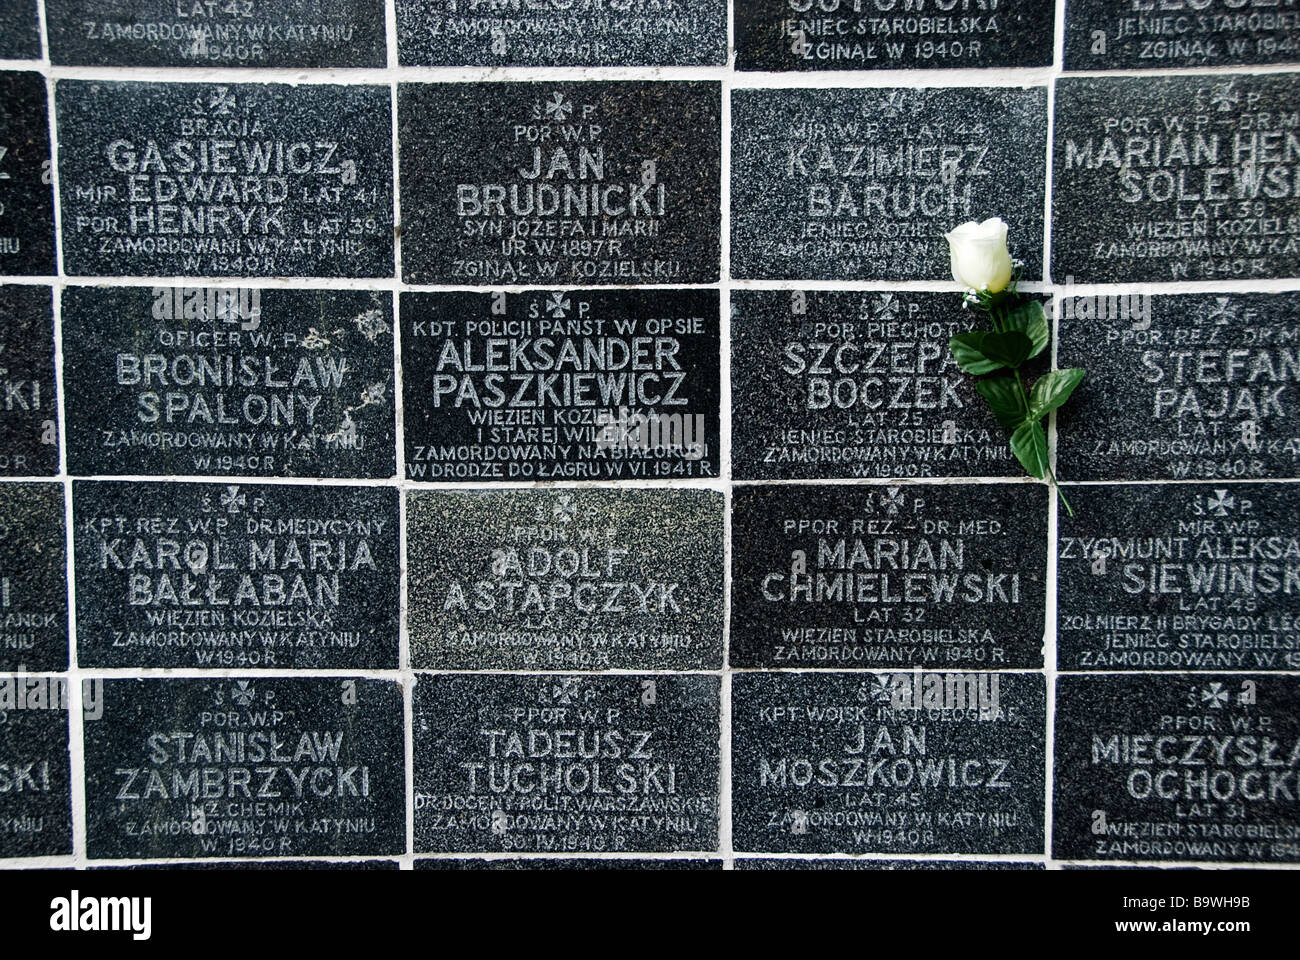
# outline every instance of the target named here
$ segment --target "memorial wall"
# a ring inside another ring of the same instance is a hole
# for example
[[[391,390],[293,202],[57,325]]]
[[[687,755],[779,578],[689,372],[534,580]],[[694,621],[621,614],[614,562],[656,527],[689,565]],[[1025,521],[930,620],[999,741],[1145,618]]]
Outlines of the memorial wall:
[[[1300,1],[1282,0],[0,0],[0,866],[454,869],[1052,869],[1114,865],[1214,867],[1300,865]],[[1086,367],[1087,380],[1047,425],[1052,461],[1073,511],[1025,471],[947,344],[976,321],[951,274],[946,231],[993,216],[1007,221],[1022,293],[1046,304],[1053,341],[1038,368]]]

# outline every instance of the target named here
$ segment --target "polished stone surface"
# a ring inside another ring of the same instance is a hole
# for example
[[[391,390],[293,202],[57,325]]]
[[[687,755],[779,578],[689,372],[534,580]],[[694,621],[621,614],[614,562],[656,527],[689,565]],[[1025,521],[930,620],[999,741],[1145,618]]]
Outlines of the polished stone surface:
[[[59,473],[58,399],[56,384],[51,289],[45,286],[23,285],[0,285],[0,391],[4,398],[0,408],[0,476],[47,476]]]
[[[396,490],[372,487],[76,481],[73,487],[79,664],[109,667],[182,667],[212,669],[396,669],[399,611],[398,498]]]
[[[401,294],[404,421],[408,480],[447,482],[654,479],[675,480],[718,476],[721,466],[719,427],[720,368],[718,294],[712,290],[578,291],[407,293]]]
[[[407,495],[408,616],[412,663],[416,668],[499,670],[700,670],[721,668],[723,627],[723,499],[721,493],[701,490],[598,490],[416,491]]]
[[[192,857],[297,857],[402,854],[405,844],[402,694],[396,682],[356,678],[293,678],[260,676],[240,679],[106,679],[102,719],[85,724],[87,855],[92,859]]]
[[[184,287],[72,287],[65,288],[62,305],[63,350],[70,473],[83,475],[116,474],[385,478],[395,475],[395,394],[392,296],[383,292]]]
[[[0,670],[61,671],[68,669],[68,596],[65,537],[65,514],[63,488],[59,483],[0,483],[0,605],[4,627],[0,637]]]
[[[8,858],[71,854],[73,845],[69,774],[67,679],[0,674],[0,795],[0,862]]]
[[[0,71],[0,276],[52,275],[55,271],[53,198],[48,105],[45,79],[36,72]]]

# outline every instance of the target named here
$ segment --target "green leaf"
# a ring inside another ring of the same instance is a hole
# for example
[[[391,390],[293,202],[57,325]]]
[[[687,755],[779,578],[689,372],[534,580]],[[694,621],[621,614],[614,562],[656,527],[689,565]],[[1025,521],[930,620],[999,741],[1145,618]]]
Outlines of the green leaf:
[[[1044,477],[1047,469],[1047,439],[1041,424],[1035,420],[1028,420],[1015,430],[1010,441],[1011,450],[1030,475],[1040,479]]]
[[[986,400],[1000,425],[1009,429],[1014,429],[1020,426],[1029,414],[1023,390],[1014,377],[1003,376],[984,379],[976,382],[976,389]]]
[[[950,348],[960,368],[966,373],[977,376],[1000,369],[1005,365],[987,358],[980,347],[987,333],[983,331],[973,331],[954,336],[950,340]]]
[[[1033,349],[1033,343],[1027,335],[1019,331],[1013,331],[985,333],[979,345],[979,350],[987,359],[1005,367],[1016,368],[1030,356]]]
[[[1031,415],[1034,419],[1039,420],[1051,411],[1062,406],[1085,377],[1086,371],[1080,367],[1060,370],[1054,370],[1038,378],[1031,391],[1030,399]]]
[[[1032,347],[1028,357],[1036,357],[1046,349],[1050,339],[1050,330],[1042,303],[1038,301],[1027,301],[1007,313],[1003,327],[1007,330],[1022,333],[1030,340]]]

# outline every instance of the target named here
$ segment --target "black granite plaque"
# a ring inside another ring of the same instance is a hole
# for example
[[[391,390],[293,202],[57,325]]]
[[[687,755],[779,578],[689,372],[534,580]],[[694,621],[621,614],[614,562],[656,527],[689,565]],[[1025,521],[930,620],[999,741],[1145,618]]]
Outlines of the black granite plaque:
[[[1052,852],[1057,859],[1113,861],[1300,862],[1300,825],[1296,818],[1296,799],[1300,792],[1300,679],[1293,677],[1196,674],[1184,676],[1062,676],[1057,679]]]
[[[1053,278],[1086,282],[1205,281],[1290,277],[1300,273],[1300,186],[1295,182],[1294,167],[1300,152],[1295,126],[1300,87],[1294,75],[1201,75],[1178,77],[1083,77],[1059,79],[1056,90],[1053,177]]]
[[[414,842],[416,852],[578,853],[712,851],[718,845],[719,681],[715,675],[579,676],[463,675],[419,676],[414,693]]]
[[[1023,472],[1012,456],[1005,435],[974,388],[973,381],[958,369],[947,344],[951,336],[970,329],[977,321],[952,293],[870,293],[736,290],[731,294],[732,467],[735,478],[749,480],[783,479],[1018,476]]]
[[[593,856],[580,858],[542,857],[477,859],[442,857],[415,858],[414,864],[415,870],[458,871],[677,871],[722,870],[722,861],[714,859],[658,858],[618,858]]]
[[[396,0],[396,25],[400,63],[405,66],[589,66],[724,65],[727,60],[727,0],[550,0],[524,3],[490,0]]]
[[[1046,89],[1026,88],[741,89],[732,92],[731,267],[734,277],[753,279],[863,280],[951,280],[950,255],[943,234],[964,221],[1000,216],[1013,226],[1009,239],[1012,255],[1024,261],[1026,279],[1041,277],[1045,175]]]
[[[1105,485],[1070,489],[1075,517],[1059,516],[1057,668],[1091,670],[1300,670],[1300,541],[1295,530],[1300,488],[1286,484],[1182,485]]]
[[[104,682],[104,717],[84,726],[87,851],[91,859],[385,855],[401,854],[405,844],[402,696],[398,683],[362,678],[292,678],[259,676],[249,679],[110,679]]]
[[[390,293],[344,290],[324,291],[187,287],[70,287],[64,290],[62,312],[69,469],[73,474],[123,474],[345,477],[392,477],[395,472],[392,300]]]
[[[409,493],[407,511],[409,629],[412,665],[418,668],[515,670],[720,669],[723,625],[723,498],[714,491],[676,489],[573,490],[566,489]]]
[[[1047,529],[1047,490],[1031,484],[746,487],[734,490],[732,524],[731,664],[740,667],[858,668],[913,666],[940,669],[1037,668],[1043,663]]]
[[[41,44],[36,0],[0,0],[0,59],[39,59],[41,55]]]
[[[267,68],[282,67],[385,67],[387,63],[383,0],[278,0],[274,3],[256,3],[249,0],[131,0],[46,0],[46,18],[51,61],[56,64],[141,67],[178,66]]]
[[[0,859],[72,854],[68,739],[67,678],[0,675]]]
[[[1089,375],[1058,415],[1058,475],[1067,480],[1172,479],[1216,480],[1300,477],[1300,361],[1296,357],[1300,335],[1300,293],[1089,297],[1070,296],[1068,288],[1060,309],[1058,350],[1060,366],[1086,366]]]
[[[656,290],[652,291],[529,291],[521,293],[403,293],[401,299],[404,412],[407,477],[419,481],[678,479],[719,475],[719,299],[712,290]]]
[[[1040,862],[1018,861],[970,861],[903,859],[894,860],[859,858],[808,859],[791,857],[776,858],[737,858],[734,869],[756,871],[822,871],[853,870],[902,871],[1027,870],[1044,870],[1046,865]]]
[[[1142,69],[1172,69],[1300,62],[1296,33],[1300,24],[1292,0],[1066,0],[1064,67],[1068,70]]]
[[[893,0],[736,0],[737,70],[798,71],[1048,66],[1052,63],[1054,4],[1040,0],[1013,0],[970,2],[904,3]]]
[[[1042,853],[1044,841],[1045,783],[1045,698],[1043,677],[1032,674],[914,672],[886,674],[740,673],[732,678],[732,803],[734,847],[740,851],[798,853],[956,853],[1011,854]]]
[[[55,271],[53,202],[48,107],[45,79],[38,73],[2,71],[0,75],[0,275],[52,275]]]
[[[234,860],[210,862],[181,862],[171,861],[155,863],[143,863],[128,865],[109,865],[91,866],[92,870],[133,870],[137,871],[160,870],[170,871],[179,870],[297,871],[389,871],[401,869],[396,860]]]
[[[61,671],[68,669],[68,612],[64,499],[62,485],[57,483],[0,483],[0,625],[0,670]]]
[[[396,490],[374,487],[76,481],[73,490],[79,664],[84,666],[121,667],[396,669],[398,642],[398,507]]]
[[[412,283],[468,285],[618,285],[710,282],[718,280],[720,264],[720,84],[701,82],[607,82],[403,84],[398,87],[404,279]]]
[[[56,90],[65,271],[72,275],[382,277],[394,274],[390,90],[379,86],[118,82],[61,80]]]
[[[59,473],[58,419],[51,293],[49,286],[0,285],[0,456],[0,476],[52,475]]]

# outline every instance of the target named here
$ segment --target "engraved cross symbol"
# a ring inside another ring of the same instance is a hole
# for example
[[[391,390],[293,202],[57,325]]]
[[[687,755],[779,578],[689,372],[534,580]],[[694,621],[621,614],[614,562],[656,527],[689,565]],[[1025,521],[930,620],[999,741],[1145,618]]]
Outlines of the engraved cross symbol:
[[[898,315],[899,309],[899,304],[893,294],[883,294],[873,303],[876,319],[887,320],[895,319]]]
[[[553,688],[553,695],[557,703],[564,705],[571,705],[579,692],[577,678],[566,678]]]
[[[239,486],[235,485],[229,485],[220,500],[222,506],[231,514],[238,514],[241,508],[246,506],[247,500],[246,495],[241,494]]]
[[[1211,104],[1216,105],[1219,112],[1231,112],[1235,110],[1240,100],[1240,95],[1233,91],[1234,80],[1226,83],[1217,85],[1214,93],[1210,99]]]
[[[1200,698],[1203,703],[1208,703],[1212,709],[1222,709],[1227,703],[1230,695],[1221,682],[1214,682],[1201,690]]]
[[[229,88],[225,86],[217,86],[209,102],[209,111],[216,115],[228,115],[236,106],[235,98],[229,93]]]
[[[231,697],[234,703],[240,706],[248,706],[253,702],[254,696],[254,690],[249,680],[241,680],[236,683],[231,692]]]
[[[553,514],[560,522],[565,523],[572,521],[576,515],[577,509],[570,496],[565,495],[560,498],[560,500],[553,509]]]
[[[874,702],[883,703],[892,702],[893,685],[888,677],[881,677],[873,680],[870,692],[870,696]]]
[[[1235,507],[1235,499],[1227,489],[1215,489],[1215,496],[1208,499],[1207,508],[1216,516],[1223,517],[1228,515]]]
[[[551,296],[550,300],[546,305],[546,310],[551,316],[559,318],[564,318],[572,306],[571,300],[567,298],[561,293],[557,292]]]
[[[564,97],[563,93],[557,91],[550,101],[546,103],[545,107],[546,111],[546,116],[562,122],[573,112],[573,104]]]
[[[1237,307],[1226,297],[1216,297],[1214,306],[1208,307],[1205,312],[1204,320],[1220,325],[1224,325],[1236,319]]]
[[[905,500],[899,487],[887,487],[885,495],[883,499],[883,505],[889,515],[897,515],[903,507]]]

